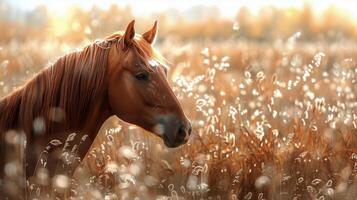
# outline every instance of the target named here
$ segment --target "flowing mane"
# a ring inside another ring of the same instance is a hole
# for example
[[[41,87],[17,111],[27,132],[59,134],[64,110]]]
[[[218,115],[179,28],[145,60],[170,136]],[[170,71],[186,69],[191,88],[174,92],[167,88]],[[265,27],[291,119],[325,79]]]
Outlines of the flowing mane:
[[[66,55],[58,59],[53,65],[46,68],[39,73],[26,84],[9,95],[0,100],[0,133],[10,129],[17,129],[19,126],[29,137],[33,131],[33,121],[38,117],[43,117],[46,122],[49,122],[49,117],[51,109],[56,108],[62,108],[66,117],[65,122],[77,122],[82,118],[79,116],[87,116],[89,109],[103,92],[104,85],[106,84],[107,64],[107,59],[112,41],[105,40],[105,41],[94,43],[86,47],[81,51],[74,52]],[[52,123],[46,123],[46,132],[52,130]]]

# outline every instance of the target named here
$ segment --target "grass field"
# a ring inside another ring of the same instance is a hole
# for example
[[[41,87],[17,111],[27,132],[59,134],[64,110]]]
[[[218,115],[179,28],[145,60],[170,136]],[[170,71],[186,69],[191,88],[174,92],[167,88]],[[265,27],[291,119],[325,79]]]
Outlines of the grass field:
[[[116,119],[111,120],[98,138],[94,147],[84,162],[83,169],[77,171],[78,179],[93,183],[87,185],[79,184],[78,188],[79,194],[95,195],[104,194],[111,198],[132,198],[163,197],[193,199],[207,198],[218,199],[356,199],[357,175],[357,136],[356,81],[357,73],[354,61],[356,57],[356,47],[348,43],[328,44],[296,44],[292,46],[285,43],[271,44],[258,44],[241,41],[231,43],[215,44],[211,47],[193,46],[183,55],[170,55],[175,62],[170,73],[175,90],[194,125],[194,133],[189,143],[181,148],[173,150],[166,149],[159,140],[140,130],[122,124]]]
[[[305,33],[293,33],[290,38],[259,41],[238,37],[234,31],[229,38],[209,41],[194,40],[187,42],[172,38],[162,39],[156,46],[170,62],[169,78],[173,88],[193,126],[193,133],[188,144],[176,149],[168,149],[160,139],[141,129],[125,123],[114,117],[106,121],[92,147],[72,179],[58,174],[52,181],[57,193],[61,193],[67,198],[104,199],[258,199],[357,199],[357,193],[357,43],[354,39],[324,40],[301,40]],[[87,40],[74,44],[47,41],[37,38],[29,41],[12,41],[0,43],[0,97],[4,96],[25,82],[49,62],[55,61],[57,57],[92,42]],[[44,198],[41,194],[40,185],[33,185],[31,189],[33,196]]]

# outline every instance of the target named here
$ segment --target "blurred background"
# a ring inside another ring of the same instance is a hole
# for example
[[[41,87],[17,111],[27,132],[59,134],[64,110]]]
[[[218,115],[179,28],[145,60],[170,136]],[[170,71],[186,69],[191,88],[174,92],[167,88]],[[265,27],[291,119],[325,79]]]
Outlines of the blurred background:
[[[171,1],[121,1],[105,0],[100,2],[79,0],[74,1],[14,0],[0,0],[0,46],[1,78],[4,79],[5,73],[16,73],[19,77],[11,77],[10,83],[21,81],[23,76],[37,71],[50,61],[54,61],[59,55],[84,46],[98,39],[104,38],[116,31],[124,29],[130,20],[136,19],[136,27],[139,33],[142,33],[150,28],[155,20],[159,21],[159,33],[157,46],[160,50],[162,46],[170,48],[163,48],[163,53],[176,64],[177,55],[173,59],[169,54],[174,52],[170,49],[175,46],[176,50],[175,54],[187,54],[188,46],[198,44],[203,48],[213,43],[216,48],[234,55],[228,48],[247,42],[252,42],[256,44],[270,45],[284,42],[290,38],[289,45],[293,45],[296,39],[303,43],[331,43],[344,42],[350,45],[355,44],[357,33],[357,15],[355,11],[357,7],[357,2],[351,1],[271,1],[244,1],[240,2],[226,1],[219,3],[212,1],[195,1],[191,2]],[[11,85],[0,91],[1,96],[11,91]],[[236,59],[232,62],[236,68],[241,67]]]
[[[90,199],[160,199],[171,198],[200,199],[355,199],[357,183],[357,67],[357,0],[291,1],[280,0],[272,1],[195,1],[81,0],[0,0],[0,97],[5,96],[61,56],[124,29],[132,19],[136,20],[135,28],[138,33],[143,33],[151,28],[156,19],[159,23],[159,33],[155,46],[170,62],[169,79],[175,92],[192,122],[194,133],[188,145],[177,149],[167,149],[160,140],[138,128],[124,124],[117,117],[107,121],[97,138],[90,153],[71,184],[74,188],[65,197],[81,196]],[[37,198],[42,194],[33,193]]]

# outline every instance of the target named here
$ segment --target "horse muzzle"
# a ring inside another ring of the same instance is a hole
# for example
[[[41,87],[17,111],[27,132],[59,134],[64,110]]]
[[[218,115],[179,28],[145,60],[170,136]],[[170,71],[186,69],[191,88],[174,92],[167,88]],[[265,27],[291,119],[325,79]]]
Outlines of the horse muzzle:
[[[191,135],[192,129],[191,123],[186,119],[183,120],[178,117],[174,115],[162,115],[157,118],[157,122],[161,128],[161,136],[163,139],[165,145],[170,148],[174,148],[184,144],[189,140],[189,136]],[[154,132],[158,132],[156,131],[154,130]]]

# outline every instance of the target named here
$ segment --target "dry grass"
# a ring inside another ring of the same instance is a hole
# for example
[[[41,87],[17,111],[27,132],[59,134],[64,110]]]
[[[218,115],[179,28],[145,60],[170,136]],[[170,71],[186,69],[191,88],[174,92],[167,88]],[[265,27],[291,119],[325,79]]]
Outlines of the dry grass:
[[[107,127],[122,127],[121,131],[111,134],[107,132],[99,136],[91,152],[84,162],[81,170],[77,171],[77,179],[93,178],[92,184],[78,186],[79,195],[100,195],[115,199],[138,198],[161,198],[211,199],[353,199],[357,197],[355,190],[357,186],[357,144],[356,73],[354,59],[356,55],[356,47],[351,47],[344,51],[338,51],[346,44],[324,45],[300,44],[292,47],[287,44],[273,46],[252,44],[243,42],[236,44],[223,44],[217,48],[223,52],[207,49],[199,55],[199,46],[194,46],[190,55],[175,55],[186,57],[172,69],[175,89],[193,122],[195,130],[189,144],[176,150],[167,150],[159,140],[140,130],[127,128],[115,120]],[[228,49],[237,56],[224,57],[223,51]],[[226,65],[234,62],[242,65]],[[123,153],[124,149],[131,153]],[[110,134],[114,137],[112,142]]]
[[[357,44],[346,41],[334,43],[320,42],[300,43],[295,36],[286,41],[277,41],[270,43],[260,43],[241,40],[233,40],[216,43],[207,43],[201,42],[186,44],[164,41],[159,47],[164,54],[172,63],[170,78],[175,91],[194,126],[194,132],[188,144],[177,149],[167,149],[159,139],[135,127],[130,126],[115,118],[111,118],[106,122],[87,156],[71,181],[71,187],[56,191],[67,198],[106,199],[208,199],[356,199],[357,177],[357,72],[356,68]],[[36,72],[48,59],[61,54],[61,44],[43,44],[27,43],[18,47],[2,46],[0,53],[0,94],[3,96]],[[34,196],[41,196],[41,192],[34,192]]]

